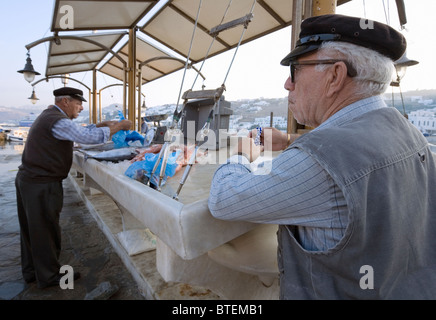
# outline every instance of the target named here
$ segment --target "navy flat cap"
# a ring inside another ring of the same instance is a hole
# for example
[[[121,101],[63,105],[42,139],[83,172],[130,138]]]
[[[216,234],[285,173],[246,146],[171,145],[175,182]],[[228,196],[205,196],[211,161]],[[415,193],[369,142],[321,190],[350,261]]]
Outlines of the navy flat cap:
[[[53,94],[55,97],[60,96],[69,96],[75,99],[80,100],[84,102],[86,102],[86,101],[83,96],[83,91],[79,89],[68,87],[63,87],[53,91]]]
[[[387,25],[376,21],[371,21],[361,18],[335,14],[328,14],[305,19],[301,24],[301,29],[299,38],[294,49],[281,61],[281,65],[288,66],[292,60],[296,59],[302,55],[317,50],[324,41],[340,41],[347,42],[374,50],[394,61],[398,60],[406,50],[407,45],[405,37],[399,32]]]

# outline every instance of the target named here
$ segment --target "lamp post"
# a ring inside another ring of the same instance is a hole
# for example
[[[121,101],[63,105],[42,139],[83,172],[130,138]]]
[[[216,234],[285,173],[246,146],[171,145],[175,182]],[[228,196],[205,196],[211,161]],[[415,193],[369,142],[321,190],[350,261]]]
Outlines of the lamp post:
[[[33,88],[31,96],[29,98],[32,104],[36,104],[39,99],[37,98],[35,92]]]
[[[28,52],[27,51],[27,56],[26,63],[23,70],[16,71],[23,74],[26,81],[27,81],[30,83],[34,80],[35,76],[36,75],[40,75],[40,73],[34,70],[32,63],[32,61],[30,57],[30,53]]]

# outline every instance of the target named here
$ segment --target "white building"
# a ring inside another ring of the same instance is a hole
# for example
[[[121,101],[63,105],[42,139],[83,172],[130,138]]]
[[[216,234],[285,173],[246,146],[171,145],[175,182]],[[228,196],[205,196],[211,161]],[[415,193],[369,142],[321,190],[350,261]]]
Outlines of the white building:
[[[261,118],[255,118],[254,123],[255,124],[262,127],[269,127],[271,123],[271,117],[269,116]],[[286,117],[276,116],[278,117],[273,117],[273,127],[287,127],[287,119]]]
[[[408,116],[410,122],[414,125],[422,132],[425,134],[436,134],[436,108],[432,109],[422,110],[419,110],[410,112]]]

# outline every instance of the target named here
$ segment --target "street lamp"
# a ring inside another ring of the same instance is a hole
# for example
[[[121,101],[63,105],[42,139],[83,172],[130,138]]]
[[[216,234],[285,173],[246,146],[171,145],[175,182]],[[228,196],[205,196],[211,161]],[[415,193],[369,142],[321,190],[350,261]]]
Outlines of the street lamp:
[[[396,61],[394,62],[396,75],[396,79],[395,79],[391,82],[391,86],[399,87],[400,86],[400,82],[405,75],[407,67],[415,65],[419,63],[419,62],[415,60],[411,60],[406,56],[405,52],[402,57]]]
[[[31,96],[29,98],[32,104],[36,104],[39,99],[37,98],[35,92],[33,88]]]
[[[40,75],[40,73],[34,70],[33,66],[31,62],[30,54],[31,53],[27,52],[27,57],[25,66],[23,70],[16,71],[23,74],[26,81],[27,81],[30,83],[34,80],[35,76],[36,75]]]
[[[400,94],[403,110],[403,114],[406,119],[408,119],[408,115],[406,113],[404,101],[403,96],[401,89],[400,83],[402,79],[405,75],[407,67],[415,65],[419,63],[419,62],[414,60],[410,60],[406,55],[406,51],[402,57],[394,62],[396,79],[392,79],[390,86],[399,88]],[[392,102],[394,106],[394,93],[392,89]]]

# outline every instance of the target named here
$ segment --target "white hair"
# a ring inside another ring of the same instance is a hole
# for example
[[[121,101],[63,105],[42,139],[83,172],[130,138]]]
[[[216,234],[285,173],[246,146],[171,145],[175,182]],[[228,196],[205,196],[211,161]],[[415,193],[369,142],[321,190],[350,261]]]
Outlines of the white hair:
[[[74,99],[70,96],[56,96],[55,99],[55,103],[59,102],[60,101],[64,98],[68,98],[69,102],[70,101]]]
[[[358,88],[358,93],[367,96],[372,96],[384,93],[388,88],[392,80],[392,76],[395,69],[393,62],[391,59],[373,50],[345,42],[332,41],[330,42],[325,42],[321,45],[318,58],[321,59],[343,59],[349,62],[357,72],[356,76],[352,78],[355,81]],[[319,68],[326,68],[326,65],[318,65]]]

